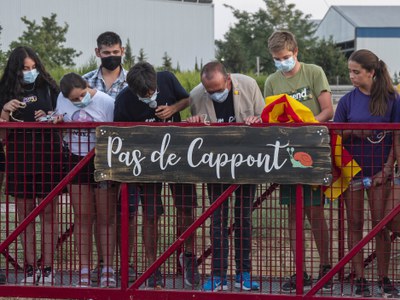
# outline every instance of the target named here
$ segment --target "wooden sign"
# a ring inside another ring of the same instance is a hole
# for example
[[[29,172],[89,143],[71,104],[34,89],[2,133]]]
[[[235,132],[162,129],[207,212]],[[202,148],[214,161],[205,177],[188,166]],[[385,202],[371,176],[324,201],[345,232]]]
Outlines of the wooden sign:
[[[171,126],[141,126],[125,127],[101,126],[96,129],[95,181],[110,180],[121,182],[164,182],[197,183],[237,183],[242,184],[251,183],[256,184],[270,182],[296,184],[329,185],[331,181],[331,155],[329,130],[324,126],[283,127],[279,126],[263,127],[235,126],[222,126],[181,127]]]

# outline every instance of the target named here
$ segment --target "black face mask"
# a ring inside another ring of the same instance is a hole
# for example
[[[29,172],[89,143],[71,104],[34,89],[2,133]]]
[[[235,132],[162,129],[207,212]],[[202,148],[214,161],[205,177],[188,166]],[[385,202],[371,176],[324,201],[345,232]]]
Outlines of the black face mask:
[[[110,56],[102,58],[101,59],[102,67],[103,67],[108,70],[112,71],[114,70],[121,65],[122,57],[120,56]]]

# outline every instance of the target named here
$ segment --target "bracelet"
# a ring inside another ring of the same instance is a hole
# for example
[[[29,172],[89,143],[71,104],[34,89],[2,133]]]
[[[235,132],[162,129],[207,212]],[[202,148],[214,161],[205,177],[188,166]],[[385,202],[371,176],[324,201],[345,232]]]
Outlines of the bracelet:
[[[3,111],[7,113],[11,113],[11,111],[7,110],[6,111],[3,107],[2,110]]]

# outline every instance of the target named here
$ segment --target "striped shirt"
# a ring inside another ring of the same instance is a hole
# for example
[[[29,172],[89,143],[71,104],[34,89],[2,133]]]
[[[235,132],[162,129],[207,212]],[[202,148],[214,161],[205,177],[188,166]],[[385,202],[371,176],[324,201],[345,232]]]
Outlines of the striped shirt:
[[[106,93],[115,99],[119,92],[123,89],[128,86],[126,79],[127,72],[126,70],[122,68],[122,71],[117,79],[111,86],[107,91],[106,87],[101,71],[101,66],[100,68],[87,73],[85,75],[81,76],[89,83],[90,87]]]

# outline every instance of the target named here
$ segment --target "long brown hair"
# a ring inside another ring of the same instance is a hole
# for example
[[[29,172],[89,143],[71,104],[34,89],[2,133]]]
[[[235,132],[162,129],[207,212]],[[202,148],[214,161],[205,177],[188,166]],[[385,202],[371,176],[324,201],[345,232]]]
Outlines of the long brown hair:
[[[359,64],[361,67],[369,72],[374,71],[374,75],[371,90],[371,100],[369,109],[372,115],[379,116],[384,116],[388,108],[388,103],[395,99],[396,92],[392,83],[386,64],[381,60],[372,52],[365,49],[364,49],[353,52],[349,58],[349,61],[353,61]]]

